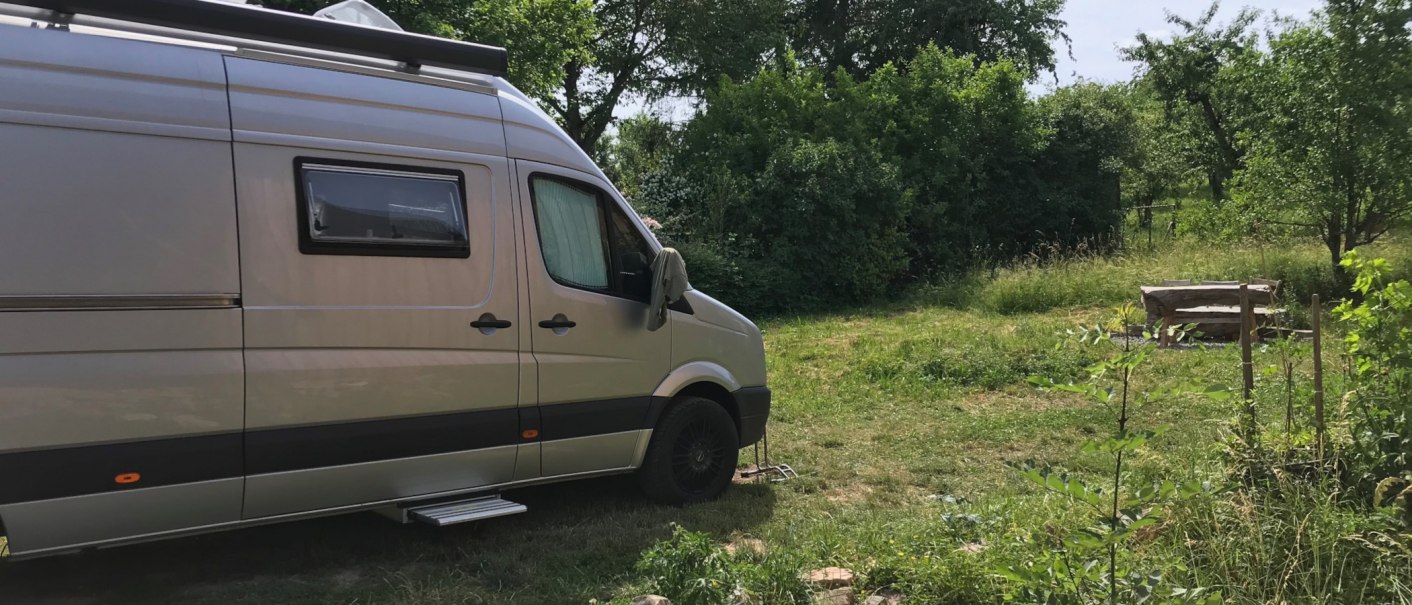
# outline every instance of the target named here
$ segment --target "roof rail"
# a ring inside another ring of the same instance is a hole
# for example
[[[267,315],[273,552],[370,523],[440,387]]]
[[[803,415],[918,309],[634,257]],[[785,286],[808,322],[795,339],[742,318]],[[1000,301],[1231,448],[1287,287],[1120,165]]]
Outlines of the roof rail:
[[[425,65],[468,71],[504,77],[508,70],[508,55],[503,48],[365,26],[245,5],[202,0],[1,0],[6,3],[54,11],[63,14],[80,14],[178,29],[386,59],[404,63],[411,72]]]

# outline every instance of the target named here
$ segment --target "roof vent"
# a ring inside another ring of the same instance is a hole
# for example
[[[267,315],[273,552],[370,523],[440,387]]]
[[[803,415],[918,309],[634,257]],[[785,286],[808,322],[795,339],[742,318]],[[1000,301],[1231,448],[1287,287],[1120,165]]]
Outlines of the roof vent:
[[[322,9],[314,13],[315,17],[324,18],[337,21],[384,29],[399,31],[404,31],[395,21],[364,0],[346,0]]]

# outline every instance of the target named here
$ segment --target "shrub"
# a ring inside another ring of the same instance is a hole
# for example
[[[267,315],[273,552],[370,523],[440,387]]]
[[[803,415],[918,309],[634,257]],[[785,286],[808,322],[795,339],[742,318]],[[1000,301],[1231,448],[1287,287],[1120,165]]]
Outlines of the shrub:
[[[1407,399],[1412,392],[1412,284],[1405,280],[1391,281],[1387,279],[1390,268],[1384,259],[1365,260],[1353,250],[1345,255],[1341,264],[1357,276],[1353,288],[1362,301],[1347,301],[1333,311],[1349,329],[1345,341],[1348,353],[1352,357],[1355,389],[1345,397],[1353,439],[1348,452],[1364,486],[1378,482],[1380,491],[1403,494],[1407,524],[1412,527],[1412,407]]]

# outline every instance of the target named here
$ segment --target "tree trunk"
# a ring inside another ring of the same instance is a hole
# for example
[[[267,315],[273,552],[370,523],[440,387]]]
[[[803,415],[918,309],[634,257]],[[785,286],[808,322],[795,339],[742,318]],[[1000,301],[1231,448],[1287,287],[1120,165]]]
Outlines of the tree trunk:
[[[1218,203],[1226,200],[1226,193],[1224,184],[1225,178],[1221,173],[1220,168],[1213,168],[1209,173],[1209,183],[1213,201]]]
[[[1240,156],[1224,126],[1223,121],[1209,95],[1202,94],[1197,98],[1197,102],[1210,129],[1216,142],[1219,158],[1217,165],[1211,172],[1211,187],[1214,201],[1218,202],[1226,200],[1226,194],[1224,183],[1240,165]]]
[[[576,62],[570,62],[565,65],[564,91],[565,101],[565,110],[563,114],[563,127],[566,133],[583,148],[584,122],[582,111],[582,101],[579,89],[579,81],[584,67]]]
[[[1335,295],[1346,295],[1351,288],[1354,280],[1340,263],[1344,252],[1344,244],[1342,236],[1342,229],[1337,219],[1331,219],[1328,227],[1329,231],[1325,238],[1326,245],[1330,253],[1333,273],[1338,291]]]

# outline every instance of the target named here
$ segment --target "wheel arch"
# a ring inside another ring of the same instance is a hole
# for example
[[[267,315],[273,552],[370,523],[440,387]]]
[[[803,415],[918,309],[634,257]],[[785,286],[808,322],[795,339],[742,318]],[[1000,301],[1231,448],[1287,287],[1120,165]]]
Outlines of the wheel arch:
[[[684,396],[700,397],[716,402],[724,408],[731,417],[738,431],[742,430],[740,410],[733,392],[741,387],[734,376],[724,367],[711,362],[698,361],[685,364],[673,370],[659,385],[652,395],[648,418],[645,424],[648,428],[655,428],[663,413]],[[635,457],[634,466],[640,465],[650,437],[645,436]]]
[[[655,427],[660,414],[674,401],[683,396],[699,396],[716,402],[725,408],[740,430],[740,411],[733,393],[742,387],[734,375],[725,367],[711,361],[694,361],[682,365],[671,371],[653,392],[653,413],[648,426]]]

